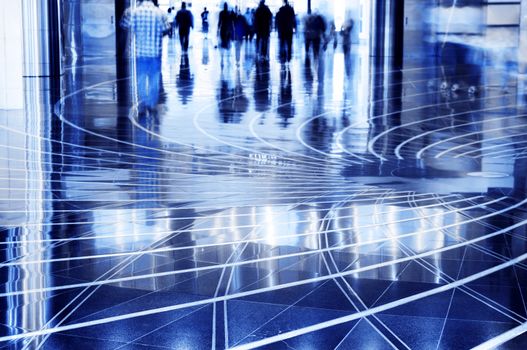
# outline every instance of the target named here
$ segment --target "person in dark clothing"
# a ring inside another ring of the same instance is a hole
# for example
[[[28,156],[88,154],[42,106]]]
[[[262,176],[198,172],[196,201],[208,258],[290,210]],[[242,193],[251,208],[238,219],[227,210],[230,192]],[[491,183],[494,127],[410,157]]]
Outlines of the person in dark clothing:
[[[296,16],[293,7],[289,5],[288,0],[284,0],[284,5],[279,10],[276,16],[276,30],[277,28],[280,44],[280,58],[282,62],[290,62],[292,57],[293,45],[293,35],[297,28]]]
[[[353,19],[349,18],[344,23],[341,30],[342,45],[344,54],[345,65],[346,69],[346,75],[350,77],[352,70],[351,52],[352,46],[352,38],[354,23]]]
[[[209,18],[208,20],[209,12],[206,6],[201,14],[202,24],[202,29],[203,33],[207,34],[209,31]]]
[[[218,27],[218,33],[220,42],[221,54],[221,63],[223,68],[224,55],[230,50],[230,45],[233,38],[235,29],[234,26],[234,17],[231,11],[229,11],[228,4],[224,2],[224,9],[220,12],[219,16]]]
[[[343,50],[345,54],[349,54],[351,50],[352,42],[352,33],[354,25],[354,23],[353,19],[349,18],[344,23],[342,27],[341,32]]]
[[[222,49],[229,49],[231,41],[233,37],[234,31],[234,23],[232,13],[229,11],[227,3],[224,3],[224,9],[220,12],[219,16],[218,27],[218,31],[220,39],[220,45]]]
[[[254,25],[257,38],[257,50],[261,59],[267,60],[268,58],[269,41],[271,30],[273,17],[272,13],[269,8],[265,4],[265,0],[261,0],[259,5],[255,12]]]
[[[307,16],[305,24],[305,42],[306,56],[309,56],[309,51],[312,46],[313,50],[313,55],[316,60],[319,56],[322,42],[324,41],[325,35],[327,29],[327,25],[325,19],[321,14],[315,13]]]
[[[175,19],[175,24],[179,29],[179,34],[181,46],[183,52],[187,52],[189,47],[189,39],[190,31],[194,26],[193,20],[193,16],[191,12],[187,10],[185,2],[182,2],[181,8],[178,12]]]

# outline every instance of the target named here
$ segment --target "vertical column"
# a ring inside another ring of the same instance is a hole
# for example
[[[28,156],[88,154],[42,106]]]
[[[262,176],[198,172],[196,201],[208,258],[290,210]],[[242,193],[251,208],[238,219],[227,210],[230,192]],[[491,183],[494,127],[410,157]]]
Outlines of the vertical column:
[[[131,0],[121,0],[115,2],[115,20],[114,20],[116,31],[116,56],[120,59],[127,58],[128,32],[120,27],[120,22],[125,13],[125,11],[129,8],[131,4]]]
[[[130,45],[129,32],[121,28],[120,23],[128,8],[133,5],[134,0],[121,0],[115,2],[116,49],[116,64],[117,86],[117,97],[119,105],[125,106],[129,106],[132,100],[130,82],[130,80],[125,78],[130,77],[132,65],[130,63]],[[127,127],[126,125],[128,122],[127,118],[119,118],[118,121],[123,123],[123,127]]]
[[[527,74],[527,0],[521,0],[521,13],[520,24],[519,47],[518,54],[519,68],[519,73],[523,74]]]
[[[62,59],[60,21],[60,7],[59,0],[43,0],[39,1],[29,0],[22,0],[23,25],[24,41],[24,76],[29,77],[47,77],[60,75],[62,71]]]
[[[390,57],[394,67],[401,67],[403,59],[404,31],[404,0],[371,0],[371,9],[372,19],[371,24],[370,47],[371,55],[380,59]]]
[[[6,1],[0,0],[0,110],[15,109],[23,109],[23,65],[22,28],[22,9],[20,1]]]

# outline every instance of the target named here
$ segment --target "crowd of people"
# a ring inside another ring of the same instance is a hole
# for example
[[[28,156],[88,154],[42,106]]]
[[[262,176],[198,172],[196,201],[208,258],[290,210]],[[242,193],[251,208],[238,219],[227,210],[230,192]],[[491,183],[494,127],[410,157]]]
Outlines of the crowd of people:
[[[274,16],[270,9],[266,4],[265,0],[261,0],[257,8],[247,8],[243,14],[239,7],[230,8],[227,2],[223,4],[223,8],[218,15],[217,27],[218,47],[228,51],[232,46],[236,47],[236,58],[240,57],[240,48],[243,42],[251,42],[255,37],[258,58],[262,60],[269,60],[269,41],[274,28],[278,35],[280,51],[280,58],[282,62],[289,62],[293,56],[293,39],[298,30],[298,20],[294,8],[290,5],[288,0],[284,0],[284,4]],[[332,21],[328,24],[324,16],[316,12],[307,14],[303,22],[306,53],[312,51],[315,58],[319,55],[320,51],[327,48],[332,41],[335,47],[338,40],[335,26]],[[181,2],[181,9],[177,10],[173,7],[169,8],[166,17],[170,27],[166,33],[171,38],[178,34],[181,45],[182,52],[186,54],[190,45],[190,33],[194,28],[194,18],[192,13],[187,7],[187,2]],[[345,51],[351,50],[351,34],[353,27],[353,21],[349,18],[341,29],[342,45]],[[201,29],[207,40],[210,29],[210,11],[205,7],[201,13]],[[142,0],[142,2],[151,2],[157,7],[157,0]]]
[[[127,10],[120,24],[135,36],[135,55],[137,60],[138,82],[138,91],[145,93],[138,98],[148,108],[154,107],[150,97],[155,95],[155,87],[159,73],[154,69],[161,65],[162,47],[162,40],[165,35],[173,38],[178,33],[182,54],[186,54],[190,46],[190,34],[194,27],[194,18],[186,3],[182,1],[180,10],[170,7],[167,14],[159,8],[156,0],[141,0],[136,8]],[[240,63],[242,45],[251,43],[255,39],[257,61],[269,61],[269,48],[271,33],[276,29],[279,42],[279,59],[284,64],[292,61],[295,33],[299,32],[299,23],[294,8],[285,0],[283,5],[274,16],[264,0],[260,0],[258,7],[254,9],[248,9],[243,13],[239,7],[230,8],[226,1],[218,15],[217,27],[218,47],[221,51],[221,63],[223,67],[225,56],[230,56],[230,47],[235,46],[236,64]],[[312,55],[317,60],[322,50],[326,50],[331,43],[336,49],[338,41],[338,34],[334,23],[326,20],[323,15],[316,11],[307,13],[302,23],[306,54],[306,59]],[[352,40],[353,20],[348,19],[340,30],[343,51],[349,55]],[[204,34],[204,40],[208,40],[208,34],[210,30],[210,11],[205,7],[201,13],[201,29]]]

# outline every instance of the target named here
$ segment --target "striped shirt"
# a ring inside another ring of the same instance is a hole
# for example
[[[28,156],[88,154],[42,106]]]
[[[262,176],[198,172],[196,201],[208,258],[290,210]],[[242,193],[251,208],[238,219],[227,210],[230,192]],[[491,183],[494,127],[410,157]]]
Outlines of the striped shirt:
[[[145,1],[135,9],[127,10],[121,22],[121,26],[132,31],[135,37],[136,57],[161,57],[162,53],[162,39],[165,33],[171,28],[167,17],[162,10],[158,8],[150,1]]]

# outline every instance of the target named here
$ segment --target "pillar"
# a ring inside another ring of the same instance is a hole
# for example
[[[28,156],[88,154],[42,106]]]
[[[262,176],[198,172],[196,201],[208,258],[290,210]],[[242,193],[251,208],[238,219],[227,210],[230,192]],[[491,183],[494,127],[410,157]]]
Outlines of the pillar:
[[[519,66],[519,74],[527,74],[527,14],[527,0],[522,0],[521,3],[520,28],[519,43],[518,56]]]
[[[372,0],[371,3],[372,22],[371,20],[370,51],[372,56],[384,61],[389,59],[395,68],[401,68],[403,59],[404,33],[404,0]]]
[[[24,77],[46,77],[57,76],[62,73],[62,42],[60,26],[61,21],[60,14],[60,0],[22,0],[23,26],[24,61]]]

